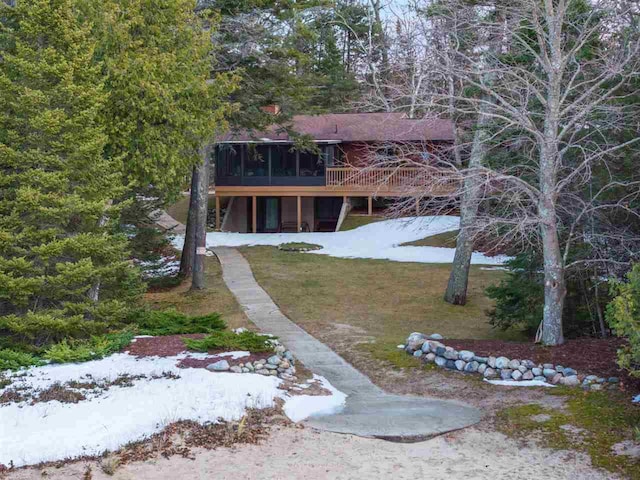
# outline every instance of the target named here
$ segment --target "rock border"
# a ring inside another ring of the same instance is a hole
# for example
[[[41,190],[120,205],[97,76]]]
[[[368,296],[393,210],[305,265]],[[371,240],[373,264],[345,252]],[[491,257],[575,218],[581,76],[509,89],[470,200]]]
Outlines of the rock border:
[[[293,381],[297,380],[296,374],[295,362],[293,354],[277,341],[274,339],[270,341],[274,344],[274,354],[266,358],[251,361],[232,366],[224,359],[217,361],[206,366],[207,370],[214,372],[249,373],[253,373],[268,376],[276,376],[284,380]]]
[[[537,364],[531,360],[510,359],[503,356],[491,356],[485,357],[477,356],[474,352],[466,350],[457,351],[453,348],[442,343],[443,337],[438,334],[426,335],[415,331],[407,339],[404,345],[397,346],[426,363],[433,363],[439,367],[461,372],[481,374],[487,380],[499,379],[518,382],[531,380],[543,382],[553,385],[580,386],[591,391],[601,390],[605,388],[617,388],[620,380],[616,377],[611,377],[607,379],[593,375],[583,375],[571,368],[548,363]]]

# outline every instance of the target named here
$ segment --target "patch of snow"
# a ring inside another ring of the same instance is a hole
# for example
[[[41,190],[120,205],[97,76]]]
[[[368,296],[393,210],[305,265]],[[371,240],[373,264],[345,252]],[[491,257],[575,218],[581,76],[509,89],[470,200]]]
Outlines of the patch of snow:
[[[638,396],[633,397],[632,402],[633,403],[640,403],[640,394],[636,395]]]
[[[330,391],[332,395],[299,395],[286,398],[284,406],[284,412],[292,421],[297,422],[313,416],[330,415],[338,412],[343,409],[346,403],[347,395],[341,392],[334,387],[323,377],[314,374],[313,378],[321,383],[321,387]]]
[[[213,359],[225,357],[230,357],[234,360],[250,356],[250,351],[234,351],[232,352],[225,352],[217,354],[211,354],[204,352],[196,352],[198,353],[191,352],[188,354],[189,358],[197,359],[198,360]]]
[[[538,380],[526,380],[522,381],[506,380],[492,380],[484,379],[485,382],[495,385],[505,386],[528,387],[555,387],[555,385],[550,384],[546,382]]]
[[[221,232],[207,232],[207,247],[226,246],[254,246],[258,245],[275,246],[290,242],[302,242],[322,245],[323,249],[307,252],[307,254],[327,255],[342,258],[358,258],[381,259],[403,262],[434,263],[452,263],[456,248],[429,247],[425,246],[399,246],[401,244],[418,240],[441,233],[457,230],[459,226],[459,216],[424,216],[422,217],[409,217],[376,222],[352,230],[337,232],[266,233],[256,234]],[[502,255],[492,257],[476,252],[472,256],[472,264],[501,265],[510,258]],[[181,249],[185,237],[178,235],[172,241],[176,248]]]
[[[133,338],[135,339],[144,338],[154,338],[154,336],[152,335],[137,335]]]
[[[145,378],[131,379],[132,387],[113,385],[108,390],[100,389],[92,394],[85,390],[87,399],[74,404],[54,401],[31,404],[27,401],[0,405],[0,464],[21,466],[88,455],[99,455],[106,451],[116,450],[128,443],[140,440],[160,431],[170,423],[180,420],[194,420],[202,423],[241,419],[247,408],[265,408],[274,406],[277,398],[285,400],[286,411],[294,421],[313,415],[328,413],[344,403],[345,396],[323,379],[323,387],[332,392],[331,396],[307,398],[291,397],[278,387],[283,381],[275,377],[249,374],[214,373],[198,368],[177,368],[179,361],[188,357],[198,358],[198,354],[184,353],[170,357],[136,357],[120,353],[102,359],[78,364],[48,365],[15,372],[5,372],[13,384],[0,390],[0,395],[8,388],[20,388],[25,395],[47,388],[56,383],[64,384],[71,381],[90,382],[112,381],[123,375],[131,376],[145,375]],[[228,352],[220,355],[241,358],[250,352]],[[161,375],[170,372],[180,378],[168,378]]]
[[[405,345],[401,344],[397,345],[397,348],[400,349],[404,349],[405,347]]]

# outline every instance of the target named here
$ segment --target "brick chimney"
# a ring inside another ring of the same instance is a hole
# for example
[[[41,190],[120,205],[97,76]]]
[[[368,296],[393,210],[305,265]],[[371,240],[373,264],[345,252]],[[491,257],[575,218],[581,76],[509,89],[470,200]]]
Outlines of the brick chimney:
[[[278,115],[279,114],[281,110],[279,105],[275,104],[272,104],[261,107],[261,110],[266,113],[274,115]]]

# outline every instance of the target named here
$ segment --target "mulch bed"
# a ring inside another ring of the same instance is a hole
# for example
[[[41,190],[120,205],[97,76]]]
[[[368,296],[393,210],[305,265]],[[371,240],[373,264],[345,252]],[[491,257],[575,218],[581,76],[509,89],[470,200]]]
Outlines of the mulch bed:
[[[550,363],[576,369],[579,374],[592,375],[597,375],[604,378],[615,377],[620,378],[624,388],[633,392],[640,392],[640,378],[631,378],[626,371],[619,368],[616,362],[617,358],[617,350],[626,343],[623,339],[615,337],[606,339],[586,338],[567,340],[562,346],[546,347],[532,342],[528,343],[510,342],[498,340],[466,340],[446,339],[442,343],[457,350],[469,350],[480,356],[504,356],[511,359],[529,359],[537,363]]]

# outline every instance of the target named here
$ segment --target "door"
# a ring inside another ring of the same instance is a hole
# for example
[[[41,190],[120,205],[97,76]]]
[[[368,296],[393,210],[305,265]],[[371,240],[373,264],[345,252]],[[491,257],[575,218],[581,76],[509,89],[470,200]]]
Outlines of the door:
[[[275,232],[279,229],[280,223],[280,198],[268,197],[264,199],[264,221],[263,232]]]

